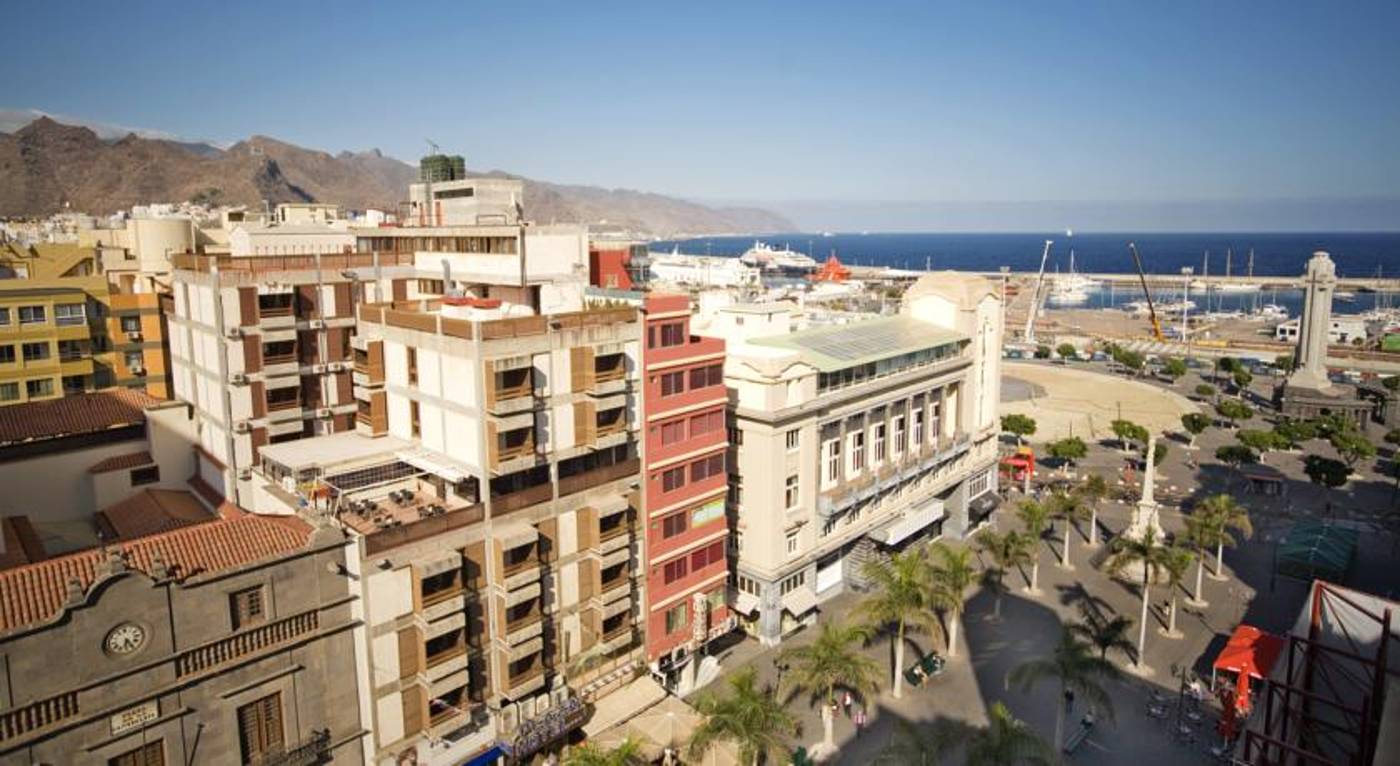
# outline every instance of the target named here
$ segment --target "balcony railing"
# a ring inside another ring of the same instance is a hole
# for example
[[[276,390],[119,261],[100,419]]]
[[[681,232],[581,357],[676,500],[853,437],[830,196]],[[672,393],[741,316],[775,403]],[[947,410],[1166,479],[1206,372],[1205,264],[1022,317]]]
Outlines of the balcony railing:
[[[252,758],[249,762],[255,766],[309,766],[330,762],[331,754],[331,737],[329,729],[317,730],[303,743],[283,752],[267,753]]]
[[[507,683],[507,691],[513,691],[541,677],[544,673],[544,667],[540,665],[524,673],[510,677]]]
[[[252,654],[287,644],[317,630],[319,626],[319,612],[312,611],[259,626],[227,638],[186,651],[175,658],[176,674],[182,677],[220,666]]]
[[[77,716],[79,712],[77,692],[70,692],[23,705],[17,708],[0,713],[0,742],[6,742],[10,740]]]
[[[262,361],[265,366],[293,363],[297,362],[297,355],[292,353],[265,356]]]
[[[484,508],[480,503],[398,526],[389,527],[372,533],[366,536],[365,547],[367,555],[374,555],[390,549],[435,536],[447,531],[479,522],[484,519]]]
[[[553,491],[550,483],[546,482],[525,489],[493,498],[492,503],[493,513],[503,514],[548,501],[553,498]]]
[[[576,475],[559,479],[559,489],[561,497],[572,494],[637,473],[640,465],[639,459],[634,458],[599,468]]]
[[[466,654],[469,648],[464,640],[462,643],[456,645],[432,655],[425,657],[425,668],[431,668]]]

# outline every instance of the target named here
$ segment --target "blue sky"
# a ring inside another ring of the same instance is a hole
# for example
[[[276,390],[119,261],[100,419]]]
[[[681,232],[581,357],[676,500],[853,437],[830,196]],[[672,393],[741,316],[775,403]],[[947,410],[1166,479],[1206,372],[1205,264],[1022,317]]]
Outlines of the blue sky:
[[[542,179],[649,190],[709,201],[755,201],[790,210],[875,209],[882,203],[1074,202],[1108,200],[1145,209],[1164,201],[1344,200],[1400,196],[1400,2],[1213,2],[935,3],[452,3],[409,5],[334,3],[11,4],[5,13],[10,34],[0,52],[0,107],[27,108],[229,142],[256,133],[333,151],[374,147],[412,162],[432,139],[478,168],[500,168]]]

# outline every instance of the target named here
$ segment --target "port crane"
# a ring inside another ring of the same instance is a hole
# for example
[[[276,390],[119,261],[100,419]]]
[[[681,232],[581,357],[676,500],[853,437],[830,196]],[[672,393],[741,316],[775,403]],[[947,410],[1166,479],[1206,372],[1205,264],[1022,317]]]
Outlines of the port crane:
[[[1135,244],[1131,241],[1128,245],[1137,271],[1147,304],[1150,321],[1154,336],[1157,341],[1165,342],[1166,339],[1162,331],[1160,322],[1157,316],[1146,278],[1141,258]]]
[[[1026,342],[1034,342],[1034,324],[1043,301],[1042,291],[1045,275],[1045,269],[1053,240],[1046,240],[1034,290],[1031,296],[1031,300],[1023,336]]]

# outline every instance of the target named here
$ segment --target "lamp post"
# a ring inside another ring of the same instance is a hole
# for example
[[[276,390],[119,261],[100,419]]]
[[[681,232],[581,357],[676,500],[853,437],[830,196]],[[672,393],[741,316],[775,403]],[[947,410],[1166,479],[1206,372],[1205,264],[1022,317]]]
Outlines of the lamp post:
[[[1181,269],[1184,284],[1182,308],[1182,337],[1186,344],[1186,355],[1189,359],[1191,350],[1191,340],[1189,332],[1189,322],[1188,318],[1189,310],[1189,301],[1190,281],[1194,271],[1193,267],[1184,265]]]

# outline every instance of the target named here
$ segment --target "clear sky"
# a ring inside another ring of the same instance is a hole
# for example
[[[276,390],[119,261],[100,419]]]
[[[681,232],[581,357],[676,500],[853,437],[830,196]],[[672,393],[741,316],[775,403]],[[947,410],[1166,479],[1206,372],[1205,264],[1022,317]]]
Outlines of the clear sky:
[[[642,189],[706,200],[756,201],[794,209],[888,201],[931,203],[1114,201],[1120,204],[1400,197],[1400,1],[1376,2],[767,3],[451,2],[438,4],[270,3],[10,3],[6,10],[7,41],[0,48],[0,107],[26,108],[228,142],[256,133],[331,151],[370,147],[413,162],[431,138],[478,168],[499,168],[548,180]]]

